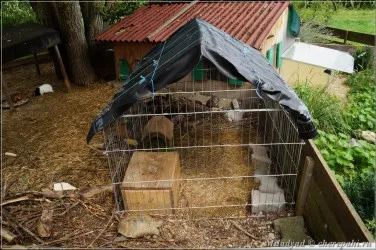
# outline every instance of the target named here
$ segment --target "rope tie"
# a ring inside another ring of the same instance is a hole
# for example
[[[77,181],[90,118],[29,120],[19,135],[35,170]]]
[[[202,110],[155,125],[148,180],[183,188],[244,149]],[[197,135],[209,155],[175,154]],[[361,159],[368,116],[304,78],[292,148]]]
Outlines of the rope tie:
[[[163,45],[161,52],[159,56],[158,60],[153,60],[153,62],[154,70],[151,78],[152,90],[152,100],[154,100],[155,93],[154,80],[154,76],[159,64],[159,62],[161,58],[166,42],[164,42]]]
[[[256,93],[260,99],[263,99],[260,93],[260,88],[261,86],[259,85],[262,85],[262,81],[258,78],[258,80],[256,82]]]

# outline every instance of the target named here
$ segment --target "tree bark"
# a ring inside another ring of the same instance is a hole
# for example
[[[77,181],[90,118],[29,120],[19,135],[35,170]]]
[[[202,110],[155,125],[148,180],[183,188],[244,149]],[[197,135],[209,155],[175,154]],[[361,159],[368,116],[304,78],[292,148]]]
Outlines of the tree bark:
[[[85,32],[85,36],[90,50],[91,49],[95,47],[95,43],[94,40],[96,36],[103,32],[104,28],[104,24],[102,12],[104,8],[104,4],[106,4],[102,1],[93,1],[89,2],[80,2],[81,11],[83,16]]]
[[[31,1],[30,4],[32,8],[36,15],[37,19],[38,22],[43,25],[54,29],[58,31],[60,31],[59,23],[57,13],[55,13],[54,5],[50,2],[43,2]],[[63,75],[60,68],[59,64],[58,59],[54,51],[54,47],[48,49],[50,55],[53,61],[56,75],[59,79],[63,79]],[[64,63],[67,63],[66,57],[63,49],[61,45],[59,45],[61,51],[62,51],[61,55]]]
[[[89,84],[96,80],[96,75],[90,62],[88,48],[85,37],[84,30],[84,26],[82,22],[82,15],[79,3],[77,2],[54,2],[55,6],[59,10],[60,33],[64,47],[65,47],[69,65],[66,65],[71,73],[71,80],[74,84],[81,85]]]

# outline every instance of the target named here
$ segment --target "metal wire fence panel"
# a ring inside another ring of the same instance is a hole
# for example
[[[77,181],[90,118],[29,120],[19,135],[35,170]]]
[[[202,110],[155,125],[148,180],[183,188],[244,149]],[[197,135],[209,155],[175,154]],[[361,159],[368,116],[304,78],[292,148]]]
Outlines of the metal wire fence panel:
[[[261,93],[248,82],[233,84],[232,79],[227,79],[210,65],[204,64],[203,73],[203,80],[196,81],[189,75],[178,82],[174,83],[137,103],[119,119],[105,128],[103,133],[110,172],[114,187],[117,212],[143,211],[153,214],[172,214],[202,217],[227,217],[240,216],[260,210],[266,212],[279,212],[294,205],[294,193],[301,151],[304,142],[300,139],[296,124],[297,119],[266,95]],[[171,155],[177,155],[177,161],[168,160]]]

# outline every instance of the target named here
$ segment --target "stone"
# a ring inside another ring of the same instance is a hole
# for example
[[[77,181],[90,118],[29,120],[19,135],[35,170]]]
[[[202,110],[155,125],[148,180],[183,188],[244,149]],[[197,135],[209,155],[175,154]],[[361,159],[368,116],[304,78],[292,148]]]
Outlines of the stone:
[[[270,240],[274,240],[275,239],[275,235],[273,233],[269,233],[268,236],[269,241]]]
[[[40,219],[37,224],[37,231],[40,237],[46,238],[51,236],[51,233],[53,221],[53,210],[48,210],[46,209],[42,211],[42,214]]]
[[[261,192],[258,190],[252,190],[252,213],[267,212],[278,213],[282,211],[284,209],[285,205],[285,198],[284,193],[278,193],[274,194],[270,193],[265,193]]]
[[[287,217],[281,218],[274,220],[273,225],[275,230],[281,234],[281,242],[298,242],[306,244],[314,242],[312,238],[306,234],[306,231],[304,225],[304,221],[302,216],[296,216],[294,217]]]
[[[228,110],[226,113],[227,118],[231,121],[236,121],[234,122],[241,121],[243,117],[243,112],[238,111],[234,110]]]
[[[283,189],[281,189],[277,183],[277,178],[273,176],[262,176],[264,177],[259,177],[261,184],[259,187],[259,191],[265,193],[270,193],[274,194],[279,193],[284,193]]]
[[[206,106],[210,108],[219,108],[219,104],[220,100],[217,96],[213,95],[206,101]]]
[[[267,148],[263,146],[255,145],[251,146],[251,147],[254,155],[257,156],[264,158],[269,158],[267,152]]]
[[[270,166],[272,162],[270,161],[272,160],[267,157],[254,154],[252,154],[251,159],[252,159],[252,163],[255,167],[257,169],[268,169],[267,173],[269,173]]]
[[[118,230],[118,232],[126,237],[131,238],[137,238],[149,235],[159,235],[159,228],[164,223],[160,220],[154,220],[153,218],[146,214],[132,214],[120,220]]]
[[[233,108],[232,107],[232,99],[222,98],[220,99],[219,100],[218,107],[226,110],[229,109]]]
[[[376,144],[376,133],[369,131],[360,131],[358,130],[354,132],[357,137],[365,140],[370,143],[375,144]]]
[[[64,182],[59,182],[61,183],[54,183],[53,188],[54,191],[59,191],[72,190],[76,190],[77,188],[68,183]]]
[[[240,107],[239,103],[237,99],[232,99],[232,106],[234,110],[241,108]]]
[[[189,97],[189,99],[195,102],[196,101],[197,101],[201,104],[203,105],[207,104],[207,103],[211,98],[212,97],[205,95],[201,95],[200,93],[197,93],[193,94],[193,95]],[[217,106],[212,106],[215,107]]]
[[[261,180],[262,176],[270,174],[269,173],[269,169],[268,165],[259,164],[261,165],[257,166],[256,170],[255,171],[255,180],[258,184]]]
[[[349,139],[349,145],[352,147],[359,147],[360,145],[358,140],[354,138],[350,138],[352,139]]]

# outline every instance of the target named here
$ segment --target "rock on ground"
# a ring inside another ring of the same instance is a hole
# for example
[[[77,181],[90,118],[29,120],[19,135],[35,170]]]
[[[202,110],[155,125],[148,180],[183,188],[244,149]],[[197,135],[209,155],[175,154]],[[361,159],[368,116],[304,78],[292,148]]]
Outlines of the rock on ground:
[[[273,225],[275,230],[281,234],[281,242],[300,242],[305,244],[312,243],[313,239],[309,236],[306,233],[306,231],[304,225],[304,221],[302,216],[297,216],[293,217],[287,217],[281,218],[274,220]]]
[[[144,214],[132,214],[121,220],[119,224],[118,231],[121,234],[127,237],[132,238],[137,238],[142,237],[148,235],[159,235],[159,232],[158,227],[162,226],[163,221],[155,220],[153,218],[148,215]]]
[[[376,144],[376,133],[375,133],[371,131],[361,131],[357,130],[359,131],[355,131],[355,135],[360,138],[365,140],[370,143],[375,144]]]

